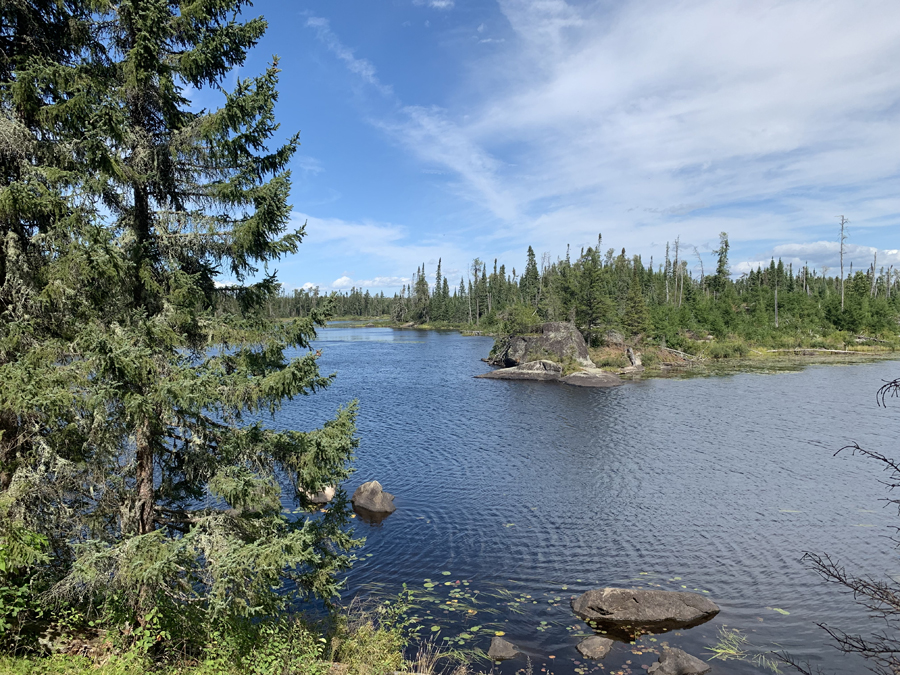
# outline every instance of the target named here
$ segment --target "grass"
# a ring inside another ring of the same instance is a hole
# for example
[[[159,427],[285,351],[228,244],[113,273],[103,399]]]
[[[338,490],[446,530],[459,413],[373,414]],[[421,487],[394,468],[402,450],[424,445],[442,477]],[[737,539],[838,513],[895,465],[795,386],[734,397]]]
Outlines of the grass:
[[[714,653],[710,660],[718,659],[723,661],[734,660],[752,663],[758,667],[765,668],[776,673],[780,672],[778,662],[770,656],[771,652],[762,652],[755,648],[739,630],[719,626],[719,640],[711,647],[706,648]]]

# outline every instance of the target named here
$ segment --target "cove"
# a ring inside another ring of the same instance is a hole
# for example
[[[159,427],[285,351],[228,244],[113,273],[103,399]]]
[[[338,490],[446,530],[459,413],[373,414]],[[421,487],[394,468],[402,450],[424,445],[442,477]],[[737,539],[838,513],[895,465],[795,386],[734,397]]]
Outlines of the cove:
[[[882,381],[900,374],[900,361],[851,365],[812,365],[794,373],[745,373],[689,379],[650,379],[611,389],[591,390],[544,382],[514,382],[474,379],[491,368],[479,360],[489,352],[493,339],[443,332],[333,326],[321,331],[315,348],[322,349],[321,370],[338,373],[333,387],[315,396],[288,402],[273,424],[302,430],[323,423],[339,405],[355,398],[360,402],[357,471],[345,487],[350,494],[360,483],[375,479],[396,496],[397,511],[374,527],[355,520],[356,533],[368,539],[347,579],[346,596],[398,593],[403,583],[431,599],[423,603],[422,634],[485,650],[498,630],[531,658],[535,673],[641,672],[658,657],[650,652],[666,643],[706,660],[722,626],[738,629],[760,648],[785,650],[836,672],[864,672],[862,663],[839,656],[815,621],[866,632],[865,614],[837,589],[822,582],[799,562],[804,551],[829,552],[857,572],[881,577],[900,574],[891,528],[898,523],[896,513],[882,508],[878,466],[835,450],[851,442],[892,455],[900,429],[900,404],[878,409],[874,395]],[[722,610],[713,620],[698,627],[643,638],[634,645],[618,644],[602,662],[585,661],[574,648],[588,628],[571,613],[569,597],[602,586],[640,586],[707,593]],[[762,673],[750,663],[713,661],[713,673]],[[527,665],[523,656],[493,668],[511,674]]]

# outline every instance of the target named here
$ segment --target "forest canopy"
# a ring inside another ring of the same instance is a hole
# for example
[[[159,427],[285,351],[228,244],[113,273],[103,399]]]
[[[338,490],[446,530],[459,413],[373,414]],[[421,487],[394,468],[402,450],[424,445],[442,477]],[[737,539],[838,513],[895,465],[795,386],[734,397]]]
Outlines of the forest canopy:
[[[604,253],[600,236],[596,245],[553,261],[546,254],[539,265],[533,248],[529,246],[523,273],[494,261],[492,266],[477,258],[458,284],[442,275],[440,260],[434,274],[435,283],[429,283],[424,263],[414,274],[411,282],[391,297],[356,288],[326,297],[316,289],[285,292],[269,303],[269,312],[279,316],[303,316],[328,297],[341,317],[389,316],[393,321],[440,326],[462,326],[493,331],[517,332],[542,321],[573,321],[590,341],[596,344],[607,330],[619,330],[631,337],[690,349],[688,333],[738,339],[757,344],[820,346],[832,334],[896,337],[900,304],[900,271],[871,264],[865,271],[848,268],[845,278],[805,265],[797,269],[778,260],[736,278],[730,273],[728,235],[723,232],[708,272],[699,253],[692,251],[688,259],[678,240],[666,249],[665,259],[657,264],[609,247]]]

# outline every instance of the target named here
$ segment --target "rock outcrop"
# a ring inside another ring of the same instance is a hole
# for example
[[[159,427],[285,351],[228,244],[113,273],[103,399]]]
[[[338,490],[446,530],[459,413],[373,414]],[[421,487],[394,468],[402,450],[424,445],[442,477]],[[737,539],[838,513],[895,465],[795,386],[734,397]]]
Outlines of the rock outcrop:
[[[601,637],[596,635],[585,638],[577,645],[577,649],[585,658],[594,659],[603,659],[610,651],[614,643],[612,639]]]
[[[478,378],[493,379],[520,380],[557,381],[574,386],[587,387],[613,387],[623,384],[622,380],[615,374],[592,367],[563,376],[563,370],[560,364],[545,360],[540,360],[522,364],[518,366],[500,369],[474,376]]]
[[[697,593],[641,589],[603,588],[586,592],[572,601],[572,608],[576,615],[593,627],[601,628],[614,637],[628,639],[641,631],[656,633],[699,625],[719,613],[719,607],[707,598]]]
[[[618,386],[624,383],[616,374],[596,368],[586,368],[561,378],[560,381],[566,384],[582,387],[600,387],[602,388]]]
[[[501,369],[478,375],[475,377],[490,379],[535,380],[552,381],[559,380],[562,375],[562,365],[551,361],[539,360],[512,367]]]
[[[488,656],[493,660],[505,660],[512,659],[520,653],[518,649],[510,642],[498,636],[493,636],[490,647],[488,651]]]
[[[654,675],[704,675],[710,672],[711,668],[708,664],[693,656],[679,649],[664,647],[658,661],[650,666],[648,673]]]
[[[381,484],[377,481],[371,481],[362,484],[356,490],[351,499],[353,506],[374,513],[383,513],[388,514],[395,511],[397,507],[393,504],[394,496],[387,492],[383,491]]]
[[[533,333],[509,336],[498,338],[491,356],[488,361],[491,365],[507,368],[530,362],[543,360],[548,357],[561,360],[572,359],[582,366],[592,366],[584,339],[573,323],[565,322],[548,322],[535,327]]]

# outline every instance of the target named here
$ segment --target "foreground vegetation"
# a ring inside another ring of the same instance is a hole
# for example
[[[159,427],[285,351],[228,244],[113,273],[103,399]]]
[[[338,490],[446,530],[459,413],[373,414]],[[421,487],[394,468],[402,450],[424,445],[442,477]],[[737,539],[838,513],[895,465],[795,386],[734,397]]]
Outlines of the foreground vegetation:
[[[455,675],[468,675],[471,671],[466,663],[451,663],[450,655],[432,642],[423,641],[408,659],[404,654],[416,632],[408,616],[408,596],[401,596],[394,601],[368,606],[355,604],[316,623],[310,623],[301,616],[283,616],[276,620],[250,624],[211,635],[211,642],[192,654],[192,646],[182,642],[183,651],[178,652],[176,640],[161,648],[155,637],[133,641],[111,631],[94,631],[89,634],[72,625],[56,636],[48,652],[15,656],[0,656],[0,672],[16,675],[138,675],[151,671],[164,675],[277,675],[292,674],[315,675],[380,675],[394,671],[430,674],[439,672]]]

